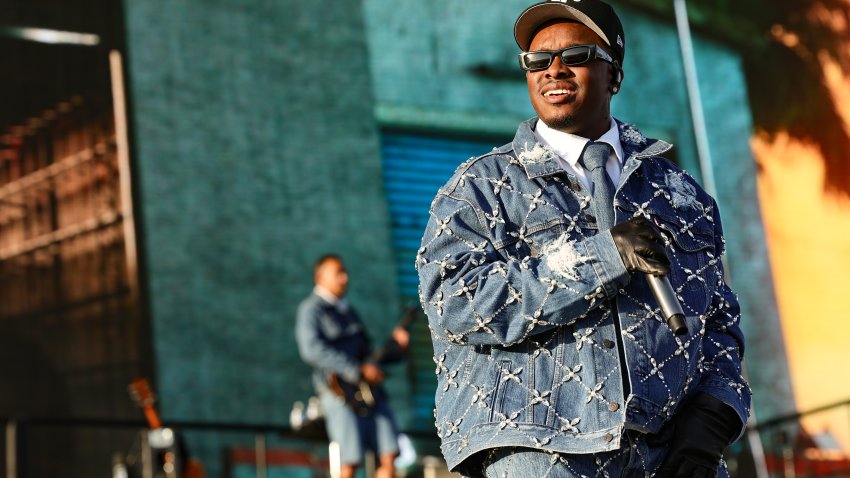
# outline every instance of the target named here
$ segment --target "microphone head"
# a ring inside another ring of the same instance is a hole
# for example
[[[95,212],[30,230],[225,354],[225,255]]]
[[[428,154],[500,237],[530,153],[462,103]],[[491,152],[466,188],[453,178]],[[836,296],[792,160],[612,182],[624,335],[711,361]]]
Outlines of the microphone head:
[[[676,335],[684,335],[688,333],[688,329],[685,322],[685,318],[683,314],[673,314],[667,318],[667,323],[670,328],[674,333]]]

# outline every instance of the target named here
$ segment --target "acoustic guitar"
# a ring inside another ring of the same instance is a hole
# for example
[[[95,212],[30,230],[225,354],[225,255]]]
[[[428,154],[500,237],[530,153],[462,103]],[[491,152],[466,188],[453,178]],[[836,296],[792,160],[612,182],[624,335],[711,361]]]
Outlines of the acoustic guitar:
[[[205,474],[204,467],[200,461],[188,455],[184,442],[179,436],[174,436],[171,446],[166,446],[158,451],[158,465],[165,478],[204,478]],[[149,428],[153,430],[166,431],[155,407],[155,397],[146,378],[136,378],[129,384],[128,389],[130,396],[143,412]]]

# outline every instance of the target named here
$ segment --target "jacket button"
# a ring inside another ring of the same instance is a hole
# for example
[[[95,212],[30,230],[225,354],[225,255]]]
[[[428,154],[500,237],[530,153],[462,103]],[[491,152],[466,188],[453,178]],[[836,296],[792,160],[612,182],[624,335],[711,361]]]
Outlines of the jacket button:
[[[606,442],[610,442],[612,441],[614,437],[612,434],[608,433],[603,438]]]
[[[614,347],[614,342],[608,339],[604,339],[603,342],[603,346],[606,348],[610,349]]]
[[[596,222],[596,218],[592,215],[589,214],[585,215],[585,220],[590,223],[594,223]]]
[[[618,410],[619,409],[619,405],[617,403],[611,402],[613,403],[609,403],[608,407],[610,411],[614,412]]]

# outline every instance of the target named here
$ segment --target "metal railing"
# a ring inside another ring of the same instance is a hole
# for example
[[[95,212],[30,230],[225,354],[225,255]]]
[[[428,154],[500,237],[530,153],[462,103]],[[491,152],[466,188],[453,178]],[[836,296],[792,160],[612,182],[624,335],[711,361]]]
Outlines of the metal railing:
[[[850,477],[850,455],[847,451],[847,442],[842,445],[833,432],[846,432],[845,441],[850,437],[850,399],[848,399],[804,411],[791,413],[771,418],[749,428],[760,435],[763,443],[765,467],[770,477],[799,478]],[[828,424],[828,428],[817,432],[805,423],[819,415],[823,416],[819,421],[823,429],[823,424]]]
[[[229,453],[224,456],[219,452],[219,462],[212,464],[221,470],[221,476],[228,476],[228,468],[239,465],[253,465],[256,478],[267,478],[271,466],[297,466],[311,468],[314,477],[336,478],[339,472],[333,465],[340,462],[334,456],[334,443],[329,444],[323,425],[311,426],[296,430],[289,426],[266,424],[227,422],[170,421],[163,423],[163,428],[175,430],[184,435],[190,433],[222,436],[249,435],[253,438],[247,446],[244,439],[229,441],[221,440]],[[33,431],[62,429],[71,432],[82,429],[95,429],[118,435],[123,432],[125,438],[113,444],[124,453],[130,444],[126,437],[135,435],[135,452],[126,454],[133,457],[133,464],[137,470],[133,475],[143,478],[181,478],[180,472],[170,472],[157,463],[157,450],[163,450],[148,438],[150,430],[145,420],[131,420],[91,417],[87,418],[45,417],[1,417],[5,432],[5,478],[28,478],[32,475],[28,472],[31,458],[28,448]],[[434,470],[443,466],[442,461],[423,455],[420,459],[423,476],[437,476]],[[410,437],[425,440],[436,440],[436,434],[419,431],[403,431]],[[280,444],[276,450],[269,446],[270,438],[294,447],[290,449],[283,448]],[[374,464],[367,455],[365,463],[366,476],[372,475]],[[116,453],[112,457],[113,477],[127,476],[126,472],[116,474]],[[299,444],[323,450],[321,454],[307,451]],[[110,464],[103,460],[101,469],[106,470]]]
[[[761,436],[761,442],[754,444],[752,440],[743,440],[732,447],[727,454],[733,476],[739,478],[761,477],[780,478],[825,478],[850,477],[850,458],[844,449],[827,448],[806,425],[807,420],[818,415],[832,413],[845,416],[839,418],[825,416],[833,428],[850,431],[850,399],[807,410],[779,416],[748,426],[748,435]],[[252,464],[256,478],[268,478],[270,466],[281,465],[283,457],[290,459],[297,465],[313,468],[314,476],[334,477],[332,447],[323,448],[328,442],[322,426],[295,430],[288,426],[269,424],[222,422],[170,421],[163,425],[184,433],[251,435],[252,440],[239,440],[228,446],[238,451],[238,464]],[[4,424],[5,446],[5,478],[29,478],[26,448],[30,432],[40,429],[63,429],[71,431],[86,428],[130,432],[148,430],[145,420],[129,420],[97,418],[30,417],[26,418],[0,418]],[[300,443],[315,447],[321,445],[324,455],[310,458],[302,450],[300,458],[269,445],[270,437],[290,443]],[[440,459],[421,457],[425,476],[436,476],[432,469],[441,466]],[[434,433],[419,431],[405,431],[410,437],[435,441]],[[148,449],[140,454],[147,454],[148,471],[140,476],[147,478],[166,475],[152,473],[150,464],[152,451]],[[139,440],[143,446],[151,446],[144,440]]]
[[[5,478],[28,478],[27,439],[31,432],[40,429],[64,429],[68,430],[93,429],[132,432],[138,432],[136,457],[142,478],[166,477],[168,478],[180,476],[179,472],[158,470],[155,464],[155,453],[159,447],[148,439],[148,423],[143,420],[128,420],[105,418],[24,417],[2,419],[5,426]],[[257,478],[267,478],[269,463],[267,458],[268,450],[266,445],[269,434],[283,439],[304,442],[324,442],[328,438],[322,433],[294,431],[291,427],[271,424],[256,424],[221,422],[171,421],[163,424],[163,429],[178,430],[182,433],[190,432],[235,433],[251,434],[254,438],[254,447],[252,451]]]

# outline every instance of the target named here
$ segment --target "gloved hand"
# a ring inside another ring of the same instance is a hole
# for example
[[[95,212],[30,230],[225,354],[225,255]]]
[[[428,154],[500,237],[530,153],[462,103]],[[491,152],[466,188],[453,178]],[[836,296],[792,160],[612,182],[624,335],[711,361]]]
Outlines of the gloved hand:
[[[676,414],[673,420],[674,429],[667,456],[655,476],[657,478],[715,478],[723,451],[740,432],[742,424],[738,414],[729,406],[708,394],[700,393],[687,402]]]
[[[669,273],[670,263],[666,253],[663,239],[657,227],[643,217],[637,217],[616,225],[610,229],[614,242],[627,270],[631,272],[637,271],[657,275],[665,275]]]

